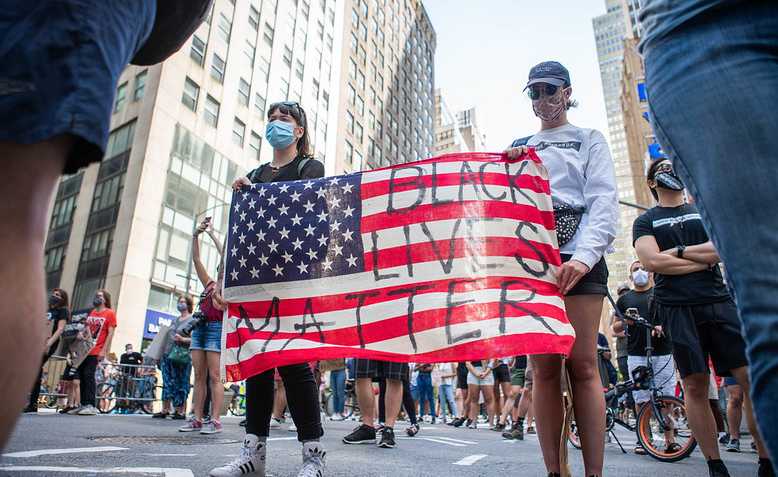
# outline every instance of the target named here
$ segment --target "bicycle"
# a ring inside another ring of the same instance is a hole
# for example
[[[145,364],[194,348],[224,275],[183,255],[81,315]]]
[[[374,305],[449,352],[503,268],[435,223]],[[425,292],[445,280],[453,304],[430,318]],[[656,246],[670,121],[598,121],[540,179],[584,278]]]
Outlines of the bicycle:
[[[646,332],[646,351],[647,365],[638,367],[632,371],[632,379],[618,384],[605,393],[606,407],[606,433],[616,441],[623,453],[627,453],[613,430],[616,424],[636,434],[638,441],[650,456],[662,462],[675,462],[690,456],[696,447],[697,443],[688,426],[688,420],[684,401],[674,396],[661,395],[654,379],[654,373],[651,361],[653,349],[651,339],[654,328],[648,321],[639,316],[636,309],[632,308],[627,310],[628,319]],[[638,411],[635,425],[625,422],[614,411],[621,396],[636,390],[650,390],[650,400],[643,403]],[[577,426],[573,420],[568,433],[568,440],[575,448],[580,449],[581,445]],[[673,442],[667,442],[666,433],[672,432]]]
[[[359,413],[359,408],[355,388],[355,381],[352,379],[347,379],[345,385],[344,411],[343,412],[344,419],[347,419]],[[334,394],[328,386],[323,392],[322,401],[322,408],[326,415],[330,417],[335,414],[334,403]]]
[[[228,411],[232,416],[243,417],[246,413],[246,405],[245,382],[241,382],[241,385],[233,384],[227,389],[232,390],[233,394],[228,406]]]

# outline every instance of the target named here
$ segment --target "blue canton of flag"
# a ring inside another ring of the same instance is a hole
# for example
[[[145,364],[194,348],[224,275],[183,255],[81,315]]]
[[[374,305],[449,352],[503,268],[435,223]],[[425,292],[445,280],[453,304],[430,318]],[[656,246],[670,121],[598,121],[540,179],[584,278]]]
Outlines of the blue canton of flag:
[[[233,287],[312,279],[364,272],[364,257],[360,226],[361,212],[360,183],[361,173],[333,178],[300,181],[254,184],[235,194],[229,220],[230,248],[227,252],[230,264],[225,274],[226,286]]]

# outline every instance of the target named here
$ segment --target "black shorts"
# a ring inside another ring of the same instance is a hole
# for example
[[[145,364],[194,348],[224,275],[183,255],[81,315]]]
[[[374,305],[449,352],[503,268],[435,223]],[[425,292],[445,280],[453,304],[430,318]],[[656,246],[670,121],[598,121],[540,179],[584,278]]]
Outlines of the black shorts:
[[[606,296],[608,292],[608,283],[609,271],[605,260],[603,256],[586,275],[582,277],[576,285],[565,296],[588,295],[597,295]],[[561,255],[563,263],[572,259],[572,255]]]
[[[745,348],[745,342],[741,334],[741,325],[737,309],[731,299],[723,302],[690,306],[672,306],[655,303],[655,318],[663,324],[673,346],[673,356],[682,378],[698,373],[709,373],[708,363],[710,359],[718,376],[726,377],[731,375],[731,370],[748,365]]]
[[[495,384],[506,382],[511,382],[511,374],[509,368],[504,362],[493,369],[493,373]]]
[[[463,370],[458,367],[457,370],[457,388],[467,390],[468,388],[467,380],[468,372],[467,367]]]
[[[407,380],[409,375],[409,365],[405,363],[356,358],[355,361],[355,374],[357,379],[363,378],[382,379]]]

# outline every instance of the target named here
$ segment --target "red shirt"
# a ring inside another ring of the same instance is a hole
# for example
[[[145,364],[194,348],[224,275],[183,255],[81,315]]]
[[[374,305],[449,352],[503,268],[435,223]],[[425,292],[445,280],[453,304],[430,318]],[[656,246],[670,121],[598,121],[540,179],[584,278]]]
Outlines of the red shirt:
[[[223,321],[223,311],[216,308],[213,302],[213,295],[216,289],[216,282],[210,281],[206,286],[200,298],[199,306],[200,310],[206,317],[208,321]]]
[[[92,310],[86,320],[86,324],[90,331],[95,343],[89,354],[91,356],[98,356],[103,349],[106,341],[109,329],[117,327],[116,315],[113,309],[106,308],[102,311]]]

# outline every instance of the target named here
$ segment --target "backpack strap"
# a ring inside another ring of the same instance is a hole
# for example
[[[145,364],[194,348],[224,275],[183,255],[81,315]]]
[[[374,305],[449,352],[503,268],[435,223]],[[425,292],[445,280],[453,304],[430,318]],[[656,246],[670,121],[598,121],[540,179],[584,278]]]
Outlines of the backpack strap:
[[[311,158],[309,157],[303,157],[298,163],[297,169],[298,179],[302,179],[302,174],[305,168],[311,160]]]

